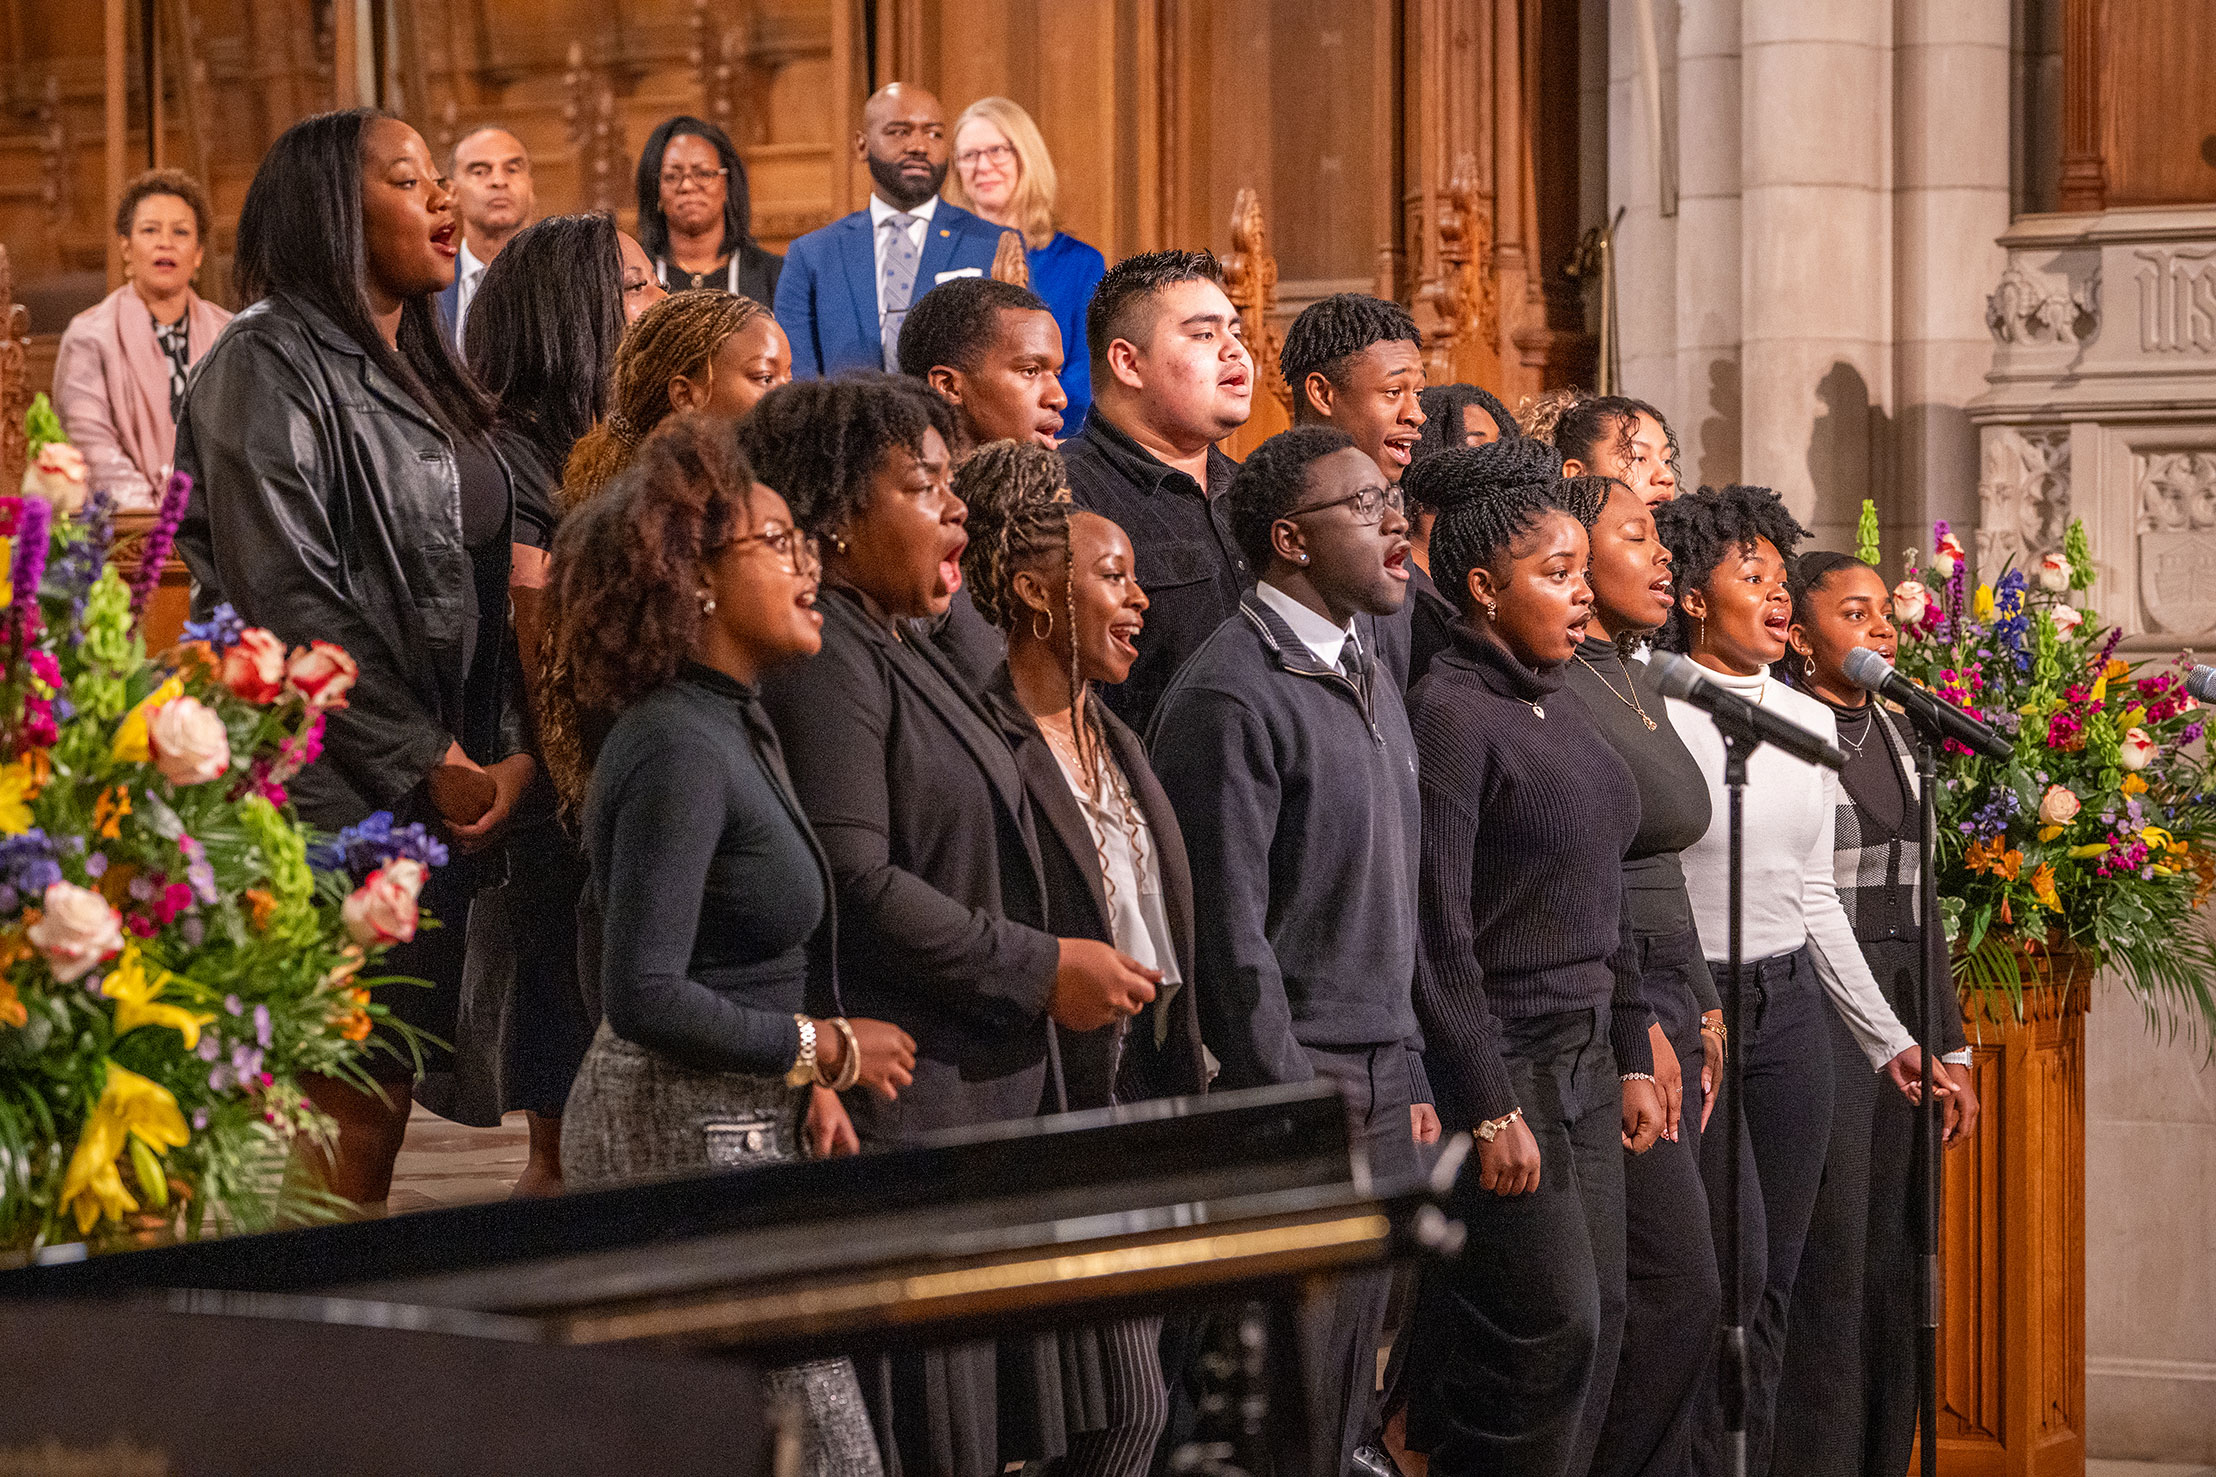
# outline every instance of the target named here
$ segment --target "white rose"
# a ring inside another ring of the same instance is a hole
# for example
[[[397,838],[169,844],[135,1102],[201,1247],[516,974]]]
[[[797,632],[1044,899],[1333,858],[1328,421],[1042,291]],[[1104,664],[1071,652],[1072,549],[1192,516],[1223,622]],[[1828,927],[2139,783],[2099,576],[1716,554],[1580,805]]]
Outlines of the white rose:
[[[148,722],[149,749],[155,764],[165,778],[178,785],[201,784],[223,776],[231,767],[231,752],[225,725],[216,713],[190,696],[177,698],[155,710]]]
[[[2159,747],[2142,728],[2133,726],[2121,737],[2119,748],[2119,766],[2127,772],[2136,772],[2144,769],[2157,753]]]
[[[57,517],[71,516],[83,506],[87,495],[87,467],[82,454],[67,442],[48,442],[26,467],[21,487],[21,495],[38,498],[52,505]]]
[[[1942,579],[1951,579],[1958,567],[1965,557],[1965,550],[1959,540],[1950,532],[1939,539],[1936,544],[1932,564],[1935,573]]]
[[[2066,825],[2079,813],[2083,803],[2072,791],[2062,785],[2051,785],[2042,797],[2039,808],[2039,816],[2044,824],[2059,826]]]
[[[1928,591],[1922,583],[1912,580],[1905,580],[1896,585],[1892,593],[1893,617],[1896,624],[1903,626],[1913,625],[1921,622],[1930,609],[1931,601]]]
[[[123,945],[119,913],[98,893],[60,880],[45,888],[40,919],[25,935],[46,960],[57,982],[74,982],[90,972],[98,963],[120,951]]]
[[[2070,606],[2062,605],[2051,608],[2048,613],[2058,635],[2064,637],[2071,635],[2082,625],[2084,617],[2081,612]]]
[[[2069,560],[2062,555],[2050,553],[2042,558],[2037,576],[2041,589],[2051,593],[2061,593],[2069,589],[2074,570]]]
[[[418,919],[417,899],[425,877],[424,865],[410,858],[397,858],[376,869],[342,906],[342,919],[354,941],[366,947],[407,942],[415,935]]]

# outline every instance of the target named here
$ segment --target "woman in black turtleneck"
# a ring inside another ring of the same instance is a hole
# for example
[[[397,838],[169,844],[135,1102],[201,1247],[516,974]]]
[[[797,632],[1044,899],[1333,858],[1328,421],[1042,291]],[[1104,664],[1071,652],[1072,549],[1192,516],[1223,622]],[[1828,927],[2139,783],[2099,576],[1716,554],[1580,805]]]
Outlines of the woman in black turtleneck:
[[[1859,1067],[1846,1026],[1833,1015],[1834,1113],[1824,1172],[1792,1301],[1778,1402],[1773,1469],[1803,1477],[1852,1477],[1905,1469],[1916,1434],[1914,1291],[1916,1109]],[[1889,593],[1875,568],[1843,553],[1801,554],[1790,584],[1794,610],[1785,669],[1794,685],[1830,708],[1847,763],[1841,775],[1834,858],[1838,891],[1857,942],[1884,996],[1902,1022],[1915,1030],[1919,952],[1927,948],[1942,1001],[1936,1035],[1953,1093],[1939,1099],[1948,1147],[1968,1140],[1979,1112],[1943,934],[1918,918],[1921,812],[1907,724],[1843,673],[1847,653],[1866,646],[1892,662],[1898,646]]]
[[[1624,1301],[1623,1148],[1645,1152],[1663,1127],[1645,1010],[1624,932],[1621,863],[1635,836],[1639,802],[1632,775],[1562,678],[1592,613],[1586,528],[1549,493],[1554,454],[1532,443],[1526,454],[1496,446],[1442,453],[1426,486],[1440,512],[1430,541],[1435,578],[1458,595],[1461,617],[1412,702],[1423,829],[1420,878],[1422,938],[1415,997],[1439,1113],[1447,1130],[1474,1134],[1476,1163],[1459,1176],[1450,1210],[1469,1230],[1463,1257],[1427,1271],[1414,1305],[1396,1396],[1406,1401],[1406,1447],[1427,1454],[1433,1476],[1552,1477],[1587,1471],[1614,1377]]]
[[[1631,644],[1663,624],[1672,606],[1670,556],[1642,499],[1621,479],[1581,476],[1562,485],[1597,503],[1589,577],[1595,597],[1594,615],[1566,678],[1633,776],[1638,793],[1638,828],[1622,865],[1627,920],[1636,943],[1643,999],[1657,1021],[1649,1032],[1667,1117],[1662,1138],[1648,1154],[1624,1156],[1627,1257],[1625,1330],[1606,1419],[1591,1470],[1595,1477],[1676,1477],[1689,1468],[1695,1401],[1713,1354],[1720,1320],[1721,1287],[1698,1158],[1699,1140],[1722,1066],[1722,1011],[1693,920],[1677,853],[1705,835],[1712,813],[1702,771],[1677,735],[1649,666],[1629,656]]]

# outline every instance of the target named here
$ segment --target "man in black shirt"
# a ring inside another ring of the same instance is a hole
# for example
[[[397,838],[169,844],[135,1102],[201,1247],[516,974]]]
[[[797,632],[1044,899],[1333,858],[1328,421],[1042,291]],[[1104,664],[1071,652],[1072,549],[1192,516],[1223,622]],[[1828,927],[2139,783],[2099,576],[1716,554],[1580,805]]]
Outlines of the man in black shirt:
[[[1119,524],[1134,545],[1137,578],[1151,600],[1131,676],[1119,687],[1104,687],[1100,695],[1117,715],[1142,734],[1177,667],[1234,611],[1253,577],[1231,533],[1223,499],[1237,465],[1214,444],[1246,423],[1251,409],[1254,367],[1216,260],[1209,252],[1159,251],[1128,258],[1106,273],[1087,312],[1094,401],[1083,432],[1062,445],[1074,502]]]

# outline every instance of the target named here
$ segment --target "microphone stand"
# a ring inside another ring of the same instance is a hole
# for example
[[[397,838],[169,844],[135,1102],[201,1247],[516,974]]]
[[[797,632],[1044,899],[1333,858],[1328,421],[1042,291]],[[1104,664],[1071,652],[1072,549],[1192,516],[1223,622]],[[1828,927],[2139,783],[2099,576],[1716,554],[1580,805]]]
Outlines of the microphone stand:
[[[1728,794],[1728,896],[1727,975],[1731,988],[1723,1087],[1726,1100],[1724,1221],[1723,1332],[1719,1376],[1726,1477],[1744,1477],[1748,1470],[1747,1412],[1748,1398],[1748,1341],[1746,1332],[1742,1205],[1742,1144],[1745,1134],[1742,957],[1743,877],[1743,809],[1749,759],[1761,742],[1759,734],[1717,721],[1725,746],[1725,783]]]
[[[1937,1015],[1939,991],[1932,964],[1934,942],[1929,930],[1944,929],[1938,914],[1937,886],[1936,807],[1938,737],[1919,721],[1915,723],[1921,821],[1919,859],[1918,1045],[1922,1063],[1917,1118],[1917,1145],[1922,1158],[1918,1176],[1918,1323],[1916,1362],[1918,1379],[1921,1477],[1937,1477],[1938,1347],[1941,1303],[1940,1222],[1942,1203],[1942,1142],[1934,1092],[1935,1050],[1941,1034]]]

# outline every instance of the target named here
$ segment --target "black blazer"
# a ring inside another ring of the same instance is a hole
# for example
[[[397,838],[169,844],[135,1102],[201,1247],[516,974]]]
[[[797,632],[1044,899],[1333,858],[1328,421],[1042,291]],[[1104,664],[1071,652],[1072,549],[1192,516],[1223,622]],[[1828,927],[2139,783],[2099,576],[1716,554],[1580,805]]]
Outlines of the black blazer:
[[[1032,1116],[1059,1082],[1050,1075],[1048,1017],[1059,959],[1058,939],[1048,930],[1042,868],[1015,759],[991,722],[920,630],[909,624],[898,638],[848,590],[826,587],[817,605],[825,619],[823,651],[813,660],[770,675],[762,684],[762,703],[777,729],[793,787],[831,865],[840,919],[839,981],[848,1013],[897,1023],[919,1043],[915,1082],[891,1105],[864,1091],[849,1094],[848,1107],[865,1142],[894,1144],[940,1128]]]
[[[1204,1092],[1206,1079],[1195,993],[1193,897],[1184,842],[1169,801],[1152,771],[1143,744],[1127,725],[1096,702],[1092,708],[1151,830],[1159,856],[1164,904],[1182,984],[1169,999],[1166,1040],[1156,1046],[1157,1005],[1136,1020],[1082,1033],[1056,1028],[1070,1109]],[[1016,757],[1038,830],[1046,887],[1048,925],[1056,935],[1113,943],[1106,891],[1091,834],[1058,760],[1016,695],[1004,662],[987,689],[986,701]]]

